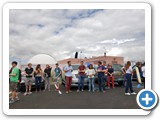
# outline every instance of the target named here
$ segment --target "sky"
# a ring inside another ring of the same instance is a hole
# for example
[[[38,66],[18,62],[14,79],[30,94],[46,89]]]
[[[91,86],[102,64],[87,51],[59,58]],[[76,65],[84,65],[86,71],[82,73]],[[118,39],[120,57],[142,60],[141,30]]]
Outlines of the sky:
[[[26,63],[34,56],[41,53],[48,54],[54,57],[56,61],[61,60],[68,58],[74,57],[74,54],[76,51],[81,52],[81,57],[85,57],[89,58],[93,56],[103,56],[105,51],[107,56],[122,56],[125,60],[142,61],[145,59],[145,11],[141,9],[75,9],[61,9],[57,10],[45,9],[40,9],[34,10],[30,9],[24,10],[26,9],[14,9],[10,10],[9,19],[10,26],[9,27],[9,43],[10,61],[16,60],[17,61],[21,61],[21,63]]]

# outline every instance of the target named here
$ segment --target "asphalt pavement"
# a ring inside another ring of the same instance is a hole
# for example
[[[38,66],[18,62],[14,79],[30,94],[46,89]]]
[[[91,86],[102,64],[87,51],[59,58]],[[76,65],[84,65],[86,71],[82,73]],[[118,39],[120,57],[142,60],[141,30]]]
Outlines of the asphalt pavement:
[[[24,96],[23,93],[19,93],[20,101],[13,103],[15,104],[10,104],[9,107],[11,109],[140,109],[136,101],[136,95],[126,96],[124,94],[124,88],[122,87],[116,86],[115,90],[111,88],[111,89],[106,90],[106,93],[98,92],[89,92],[87,86],[83,92],[81,92],[77,93],[75,87],[71,89],[72,91],[72,93],[66,94],[65,92],[65,88],[66,87],[62,86],[61,87],[62,94],[60,95],[56,90],[55,92],[55,88],[52,84],[51,89],[51,91],[41,92],[36,93],[34,92],[30,95]],[[139,88],[134,87],[134,90],[137,94],[142,88],[143,90],[143,87]],[[136,86],[136,82],[134,85]]]

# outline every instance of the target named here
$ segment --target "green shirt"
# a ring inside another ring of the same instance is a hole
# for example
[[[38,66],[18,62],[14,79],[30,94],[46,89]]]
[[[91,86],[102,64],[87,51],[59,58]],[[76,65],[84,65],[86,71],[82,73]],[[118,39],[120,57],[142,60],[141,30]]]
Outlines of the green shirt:
[[[16,76],[10,76],[10,81],[13,82],[18,82],[19,74],[19,69],[15,67],[14,69],[13,67],[11,74],[16,74]]]

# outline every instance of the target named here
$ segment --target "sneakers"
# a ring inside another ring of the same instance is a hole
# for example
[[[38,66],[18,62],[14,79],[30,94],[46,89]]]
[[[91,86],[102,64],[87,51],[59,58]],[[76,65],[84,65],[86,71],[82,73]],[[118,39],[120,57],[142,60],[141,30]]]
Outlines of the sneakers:
[[[69,92],[72,92],[70,89]]]
[[[66,91],[66,95],[67,94],[70,92]]]
[[[20,101],[20,100],[17,96],[15,99],[15,102]]]
[[[128,93],[125,93],[125,95],[129,95],[128,96],[132,94]]]
[[[85,90],[82,89],[81,91],[83,92]]]
[[[78,89],[77,92],[80,92]]]
[[[28,95],[27,91],[26,93],[25,91],[24,96]]]
[[[11,99],[9,102],[9,104],[13,104],[15,101]]]
[[[131,93],[132,95],[136,95],[136,93],[134,92]]]
[[[29,92],[28,95],[32,94],[32,92]]]

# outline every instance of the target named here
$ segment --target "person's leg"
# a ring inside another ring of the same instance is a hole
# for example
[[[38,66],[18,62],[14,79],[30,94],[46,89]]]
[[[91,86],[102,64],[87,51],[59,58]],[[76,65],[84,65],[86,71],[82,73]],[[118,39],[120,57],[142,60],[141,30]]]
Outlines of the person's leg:
[[[112,77],[108,76],[107,78],[108,82],[108,88],[110,88],[110,78]]]
[[[81,88],[83,91],[84,87],[84,82],[85,76],[83,75],[81,79]]]
[[[88,88],[89,86],[89,91],[91,91],[91,82],[92,78],[88,78],[89,83]]]
[[[69,77],[69,92],[71,92],[70,88],[71,86],[72,81],[72,77]]]
[[[99,75],[98,80],[99,91],[101,91],[101,79]]]
[[[41,92],[41,85],[42,77],[39,77],[39,89]]]
[[[114,76],[112,76],[112,88],[115,88],[114,83]]]
[[[104,92],[103,85],[104,87],[104,77],[102,75],[101,80],[101,92]]]
[[[125,93],[128,93],[128,89],[130,84],[129,77],[130,76],[126,75],[126,80],[127,84],[125,88]]]
[[[48,89],[50,92],[50,76],[48,79]]]
[[[38,77],[35,77],[35,81],[36,91],[37,93],[38,87]]]
[[[91,83],[92,81],[91,85],[92,83],[92,90],[94,93],[94,88],[95,90],[94,85],[94,78],[91,78]]]
[[[130,85],[129,83],[130,87],[129,85],[130,89],[130,92],[133,93],[134,91],[133,90],[132,83],[131,76],[130,74],[129,79]]]
[[[78,91],[80,91],[81,83],[81,75],[79,75],[78,80]]]
[[[70,91],[69,90],[69,77],[66,76],[66,92]]]

